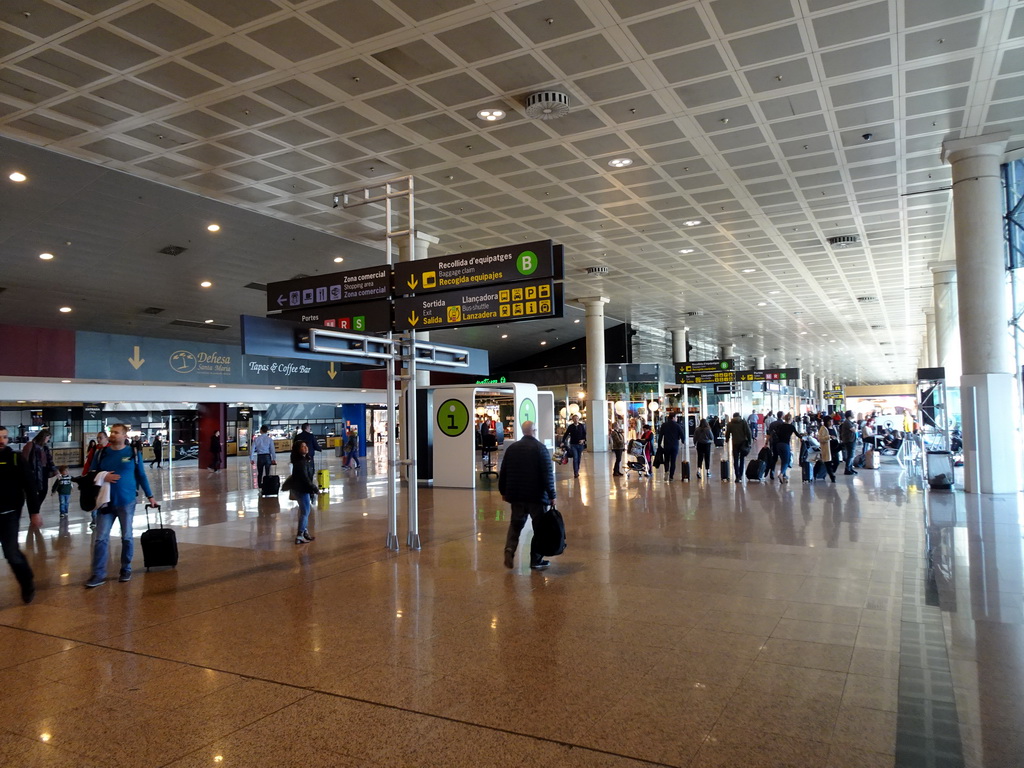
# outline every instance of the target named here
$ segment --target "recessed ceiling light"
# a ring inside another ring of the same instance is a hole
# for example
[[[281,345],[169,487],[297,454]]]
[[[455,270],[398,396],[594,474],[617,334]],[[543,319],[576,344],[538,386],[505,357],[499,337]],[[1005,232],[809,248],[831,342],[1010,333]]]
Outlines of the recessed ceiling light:
[[[212,319],[208,319],[204,321],[207,324],[211,324],[215,321]]]
[[[207,280],[205,280],[200,283],[201,287],[207,288],[212,287],[212,282]]]
[[[60,313],[70,313],[72,310],[72,308],[68,306],[64,306],[59,308]]]
[[[542,341],[541,340],[540,345],[542,345],[542,346],[547,344],[547,341]]]
[[[776,290],[772,290],[774,291],[769,291],[769,295],[775,295],[780,293],[780,291]]]
[[[344,260],[344,258],[339,256],[340,257],[335,257],[334,260],[335,263],[342,263]]]
[[[807,335],[807,331],[803,331],[799,333],[801,334],[799,335]]]
[[[506,117],[506,112],[500,109],[482,109],[477,112],[477,117],[482,120],[490,122],[500,121]]]
[[[47,252],[42,253],[38,255],[41,260],[54,260],[54,254]]]
[[[631,166],[634,160],[627,158],[615,158],[608,161],[608,166],[615,168],[621,168]]]
[[[208,231],[213,232],[217,232],[221,229],[220,225],[215,223],[212,223],[207,226]]]
[[[836,343],[837,340],[836,339],[832,339],[831,338],[830,343]]]
[[[508,334],[503,334],[502,333],[501,338],[504,339],[508,338]]]
[[[695,250],[691,248],[687,248],[683,249],[680,249],[678,252],[681,254],[687,254],[691,253]]]
[[[71,380],[61,380],[61,383],[66,383],[64,384],[71,383]]]
[[[756,269],[752,268],[748,268],[741,270],[741,272],[747,274],[752,273],[756,271]]]
[[[283,388],[280,386],[275,386],[274,389],[276,390],[280,390]]]
[[[701,220],[688,220],[683,222],[685,226],[690,227],[698,225],[702,223]]]
[[[9,174],[9,179],[15,182],[23,182],[27,180],[27,176],[20,172],[16,171]]]
[[[580,321],[580,319],[575,319],[574,322],[574,324],[578,324]]]
[[[767,306],[767,302],[759,302],[758,301],[757,306]]]

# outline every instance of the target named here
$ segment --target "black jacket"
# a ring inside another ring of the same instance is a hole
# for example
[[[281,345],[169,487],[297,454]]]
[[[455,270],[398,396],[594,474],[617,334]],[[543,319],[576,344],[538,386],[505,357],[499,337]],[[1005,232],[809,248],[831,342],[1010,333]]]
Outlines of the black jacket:
[[[568,425],[563,436],[563,445],[580,445],[585,443],[587,438],[586,431],[586,426],[582,423]]]
[[[25,504],[25,495],[30,483],[27,464],[19,453],[14,451],[9,445],[0,450],[0,511],[6,512],[13,511],[20,511]]]
[[[320,491],[315,479],[315,469],[312,457],[307,454],[305,458],[297,453],[292,456],[292,471],[290,476],[289,490],[297,494],[315,494]]]
[[[505,449],[499,473],[498,487],[503,499],[508,502],[528,502],[550,504],[555,500],[554,474],[553,463],[547,448],[533,436],[524,436],[523,438],[509,445]]]
[[[670,453],[674,453],[678,452],[679,446],[679,442],[684,440],[684,434],[681,424],[673,420],[670,420],[663,423],[660,430],[658,442],[659,446]]]

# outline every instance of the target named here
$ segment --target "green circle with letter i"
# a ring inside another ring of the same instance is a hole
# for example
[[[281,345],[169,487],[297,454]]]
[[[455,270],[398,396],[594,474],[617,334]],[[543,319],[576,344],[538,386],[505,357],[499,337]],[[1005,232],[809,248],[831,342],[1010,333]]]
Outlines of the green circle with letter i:
[[[449,437],[456,437],[464,433],[469,424],[469,412],[467,406],[459,399],[449,399],[442,403],[437,412],[437,424],[441,431]]]
[[[529,275],[536,271],[539,264],[539,260],[537,256],[533,251],[528,250],[523,252],[518,256],[516,266],[520,274],[525,275]]]
[[[521,425],[527,421],[536,422],[537,411],[535,403],[530,398],[524,398],[521,402],[519,408],[519,424]]]

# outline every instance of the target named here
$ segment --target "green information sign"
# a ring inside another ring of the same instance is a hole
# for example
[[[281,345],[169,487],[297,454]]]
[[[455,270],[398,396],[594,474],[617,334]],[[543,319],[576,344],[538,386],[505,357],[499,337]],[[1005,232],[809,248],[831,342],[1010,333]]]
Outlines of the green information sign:
[[[470,419],[469,411],[464,403],[457,399],[448,399],[441,404],[437,412],[437,423],[441,431],[449,437],[456,437],[462,434],[467,429]]]
[[[533,400],[525,397],[520,403],[518,419],[520,425],[527,421],[536,422],[537,412],[537,407]]]

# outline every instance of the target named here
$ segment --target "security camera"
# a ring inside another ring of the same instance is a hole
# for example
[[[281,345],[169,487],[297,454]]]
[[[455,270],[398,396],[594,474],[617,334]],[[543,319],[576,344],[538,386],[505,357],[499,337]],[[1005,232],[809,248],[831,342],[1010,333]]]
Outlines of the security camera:
[[[865,141],[871,141],[873,137],[872,133],[869,132],[862,135],[862,139]]]

